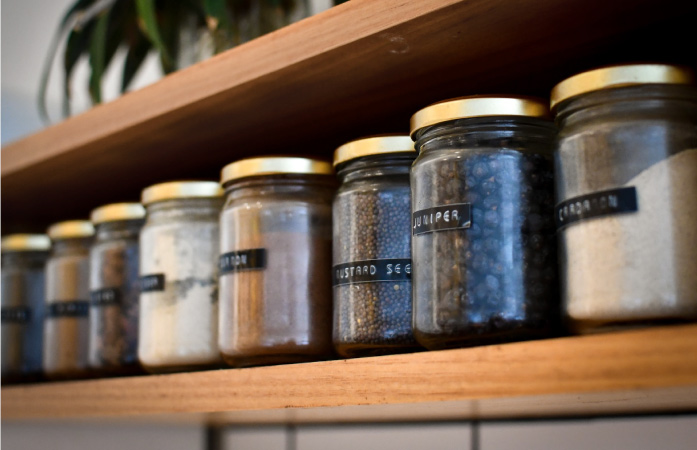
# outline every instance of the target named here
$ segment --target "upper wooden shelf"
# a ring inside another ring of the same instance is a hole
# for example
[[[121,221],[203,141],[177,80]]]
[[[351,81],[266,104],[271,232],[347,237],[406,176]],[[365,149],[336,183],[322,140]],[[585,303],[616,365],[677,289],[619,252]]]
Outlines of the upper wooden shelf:
[[[144,186],[169,179],[217,176],[222,166],[240,157],[260,154],[291,153],[320,155],[329,159],[335,147],[350,139],[381,132],[407,131],[409,115],[427,104],[450,97],[491,92],[547,95],[553,84],[569,74],[597,65],[639,59],[694,64],[694,52],[681,49],[680,42],[691,42],[696,3],[673,0],[608,1],[604,0],[353,0],[173,74],[158,82],[4,147],[2,151],[2,233],[42,230],[53,221],[85,217],[91,209],[107,202],[135,200]]]
[[[589,336],[573,337],[464,349],[279,366],[67,382],[58,382],[2,388],[2,420],[76,418],[80,419],[130,416],[129,420],[205,421],[211,423],[274,423],[550,417],[697,411],[697,325],[682,325]]]

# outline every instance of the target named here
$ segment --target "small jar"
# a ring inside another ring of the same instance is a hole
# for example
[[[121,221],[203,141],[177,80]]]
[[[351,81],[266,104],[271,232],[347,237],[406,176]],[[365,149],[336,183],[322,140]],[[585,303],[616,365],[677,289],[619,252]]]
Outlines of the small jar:
[[[158,184],[145,189],[142,194],[142,203],[147,207],[147,219],[140,236],[140,310],[138,356],[142,365],[150,372],[165,372],[216,367],[223,365],[217,346],[218,326],[217,268],[219,241],[219,216],[223,201],[219,183],[207,181],[182,181]]]
[[[139,233],[144,221],[145,210],[140,203],[120,203],[108,205],[95,209],[90,216],[96,230],[95,240],[90,251],[90,316],[89,359],[90,367],[96,372],[107,374],[137,373],[140,369],[137,354],[138,342],[139,262]]]
[[[414,333],[421,344],[430,349],[456,347],[545,337],[554,333],[559,321],[559,306],[556,272],[555,228],[552,215],[554,205],[552,148],[555,129],[548,117],[548,107],[540,101],[525,98],[476,96],[446,101],[429,106],[412,116],[412,133],[419,155],[413,166],[411,175],[413,219],[412,224],[413,241]]]
[[[325,359],[332,354],[331,333],[331,231],[332,216],[331,205],[336,183],[331,165],[326,162],[303,158],[285,157],[269,157],[243,160],[228,165],[221,172],[227,198],[221,217],[220,266],[220,350],[228,364],[236,366],[288,363]]]
[[[675,66],[643,64],[608,67],[579,74],[559,83],[552,92],[552,104],[560,130],[556,146],[557,188],[557,206],[555,212],[560,247],[563,301],[565,313],[572,327],[578,332],[593,332],[649,323],[697,320],[697,164],[697,91],[694,74],[689,70]]]
[[[410,136],[379,136],[350,142],[336,149],[334,161],[341,184],[333,203],[333,281],[334,303],[333,342],[338,354],[345,357],[375,355],[413,351],[419,347],[412,333],[411,254],[411,199],[409,172],[416,155]]]
[[[44,267],[50,247],[50,239],[44,234],[16,234],[4,237],[1,242],[2,256],[1,308],[2,350],[2,382],[32,381],[39,378],[42,371],[42,359],[44,307]]]
[[[48,229],[48,234],[54,244],[45,269],[46,285],[46,315],[44,325],[44,343],[43,366],[46,376],[52,378],[77,378],[89,375],[88,352],[89,328],[89,250],[94,234],[94,228],[91,222],[75,220],[57,223]]]

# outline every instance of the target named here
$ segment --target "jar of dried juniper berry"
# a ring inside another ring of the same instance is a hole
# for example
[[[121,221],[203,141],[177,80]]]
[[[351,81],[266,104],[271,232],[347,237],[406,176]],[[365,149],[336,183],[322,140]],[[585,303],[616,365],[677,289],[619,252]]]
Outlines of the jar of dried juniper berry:
[[[409,181],[409,170],[416,156],[414,145],[409,136],[378,136],[350,142],[336,149],[334,161],[341,183],[333,204],[333,285],[334,305],[333,342],[336,350],[341,356],[350,357],[412,351],[419,347],[412,334],[411,264],[411,197]]]
[[[526,98],[477,96],[440,102],[421,110],[411,118],[412,134],[419,154],[411,173],[412,205],[414,316],[414,330],[417,340],[428,349],[446,348],[535,338],[551,335],[559,322],[559,307],[556,265],[555,229],[553,219],[554,195],[552,149],[555,130],[544,102]]]
[[[145,208],[140,203],[119,203],[103,206],[94,210],[91,215],[91,220],[96,229],[95,241],[90,250],[90,317],[89,362],[92,369],[105,374],[130,373],[139,371],[137,351],[138,338],[139,264],[139,233],[144,221]]]

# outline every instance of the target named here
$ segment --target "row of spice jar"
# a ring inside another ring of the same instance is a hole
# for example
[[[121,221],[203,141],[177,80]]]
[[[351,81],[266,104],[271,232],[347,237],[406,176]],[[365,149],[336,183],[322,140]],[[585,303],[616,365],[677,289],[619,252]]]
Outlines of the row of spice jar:
[[[141,196],[148,213],[138,204],[111,205],[94,210],[91,222],[61,222],[48,230],[54,246],[46,268],[46,289],[42,290],[43,261],[50,242],[43,236],[9,237],[3,240],[3,373],[44,371],[51,376],[78,376],[90,370],[116,372],[141,364],[156,373],[228,364],[240,366],[307,361],[331,357],[333,350],[346,357],[483,344],[550,336],[561,332],[563,318],[578,332],[697,318],[697,93],[692,72],[672,65],[631,65],[599,69],[574,76],[554,87],[552,101],[558,132],[546,103],[530,98],[479,96],[445,101],[425,108],[412,116],[412,136],[381,136],[354,141],[336,149],[334,162],[340,182],[338,192],[331,165],[318,160],[284,157],[255,158],[228,164],[221,173],[224,192],[215,182],[175,182],[151,186]]]

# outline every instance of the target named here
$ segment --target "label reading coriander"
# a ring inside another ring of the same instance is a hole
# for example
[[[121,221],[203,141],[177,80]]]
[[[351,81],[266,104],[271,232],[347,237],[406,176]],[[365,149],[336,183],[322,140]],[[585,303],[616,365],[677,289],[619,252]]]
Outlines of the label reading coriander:
[[[219,261],[219,267],[221,275],[240,271],[264,269],[266,265],[266,249],[261,248],[259,249],[254,249],[229,252],[220,256]]]
[[[121,292],[119,289],[111,288],[105,288],[103,289],[95,290],[90,293],[91,301],[91,305],[97,307],[104,306],[117,305],[121,303]]]
[[[140,288],[141,292],[148,292],[165,291],[165,274],[153,274],[151,275],[141,276],[139,280],[140,284]]]
[[[462,203],[460,204],[444,205],[417,211],[412,214],[413,218],[413,235],[417,235],[426,233],[456,229],[465,229],[471,226],[471,203]]]
[[[628,187],[603,191],[576,197],[565,201],[558,204],[555,209],[555,221],[557,230],[574,223],[589,219],[611,215],[634,212],[638,211],[638,205],[636,187]]]
[[[75,301],[55,301],[48,304],[48,317],[54,318],[65,317],[87,317],[89,310],[89,301],[77,300]]]
[[[1,307],[1,322],[4,323],[27,324],[31,319],[31,308],[27,307]]]
[[[411,259],[378,259],[376,260],[370,260],[358,261],[335,265],[333,268],[333,286],[337,286],[350,284],[380,282],[384,281],[391,282],[411,281]]]

